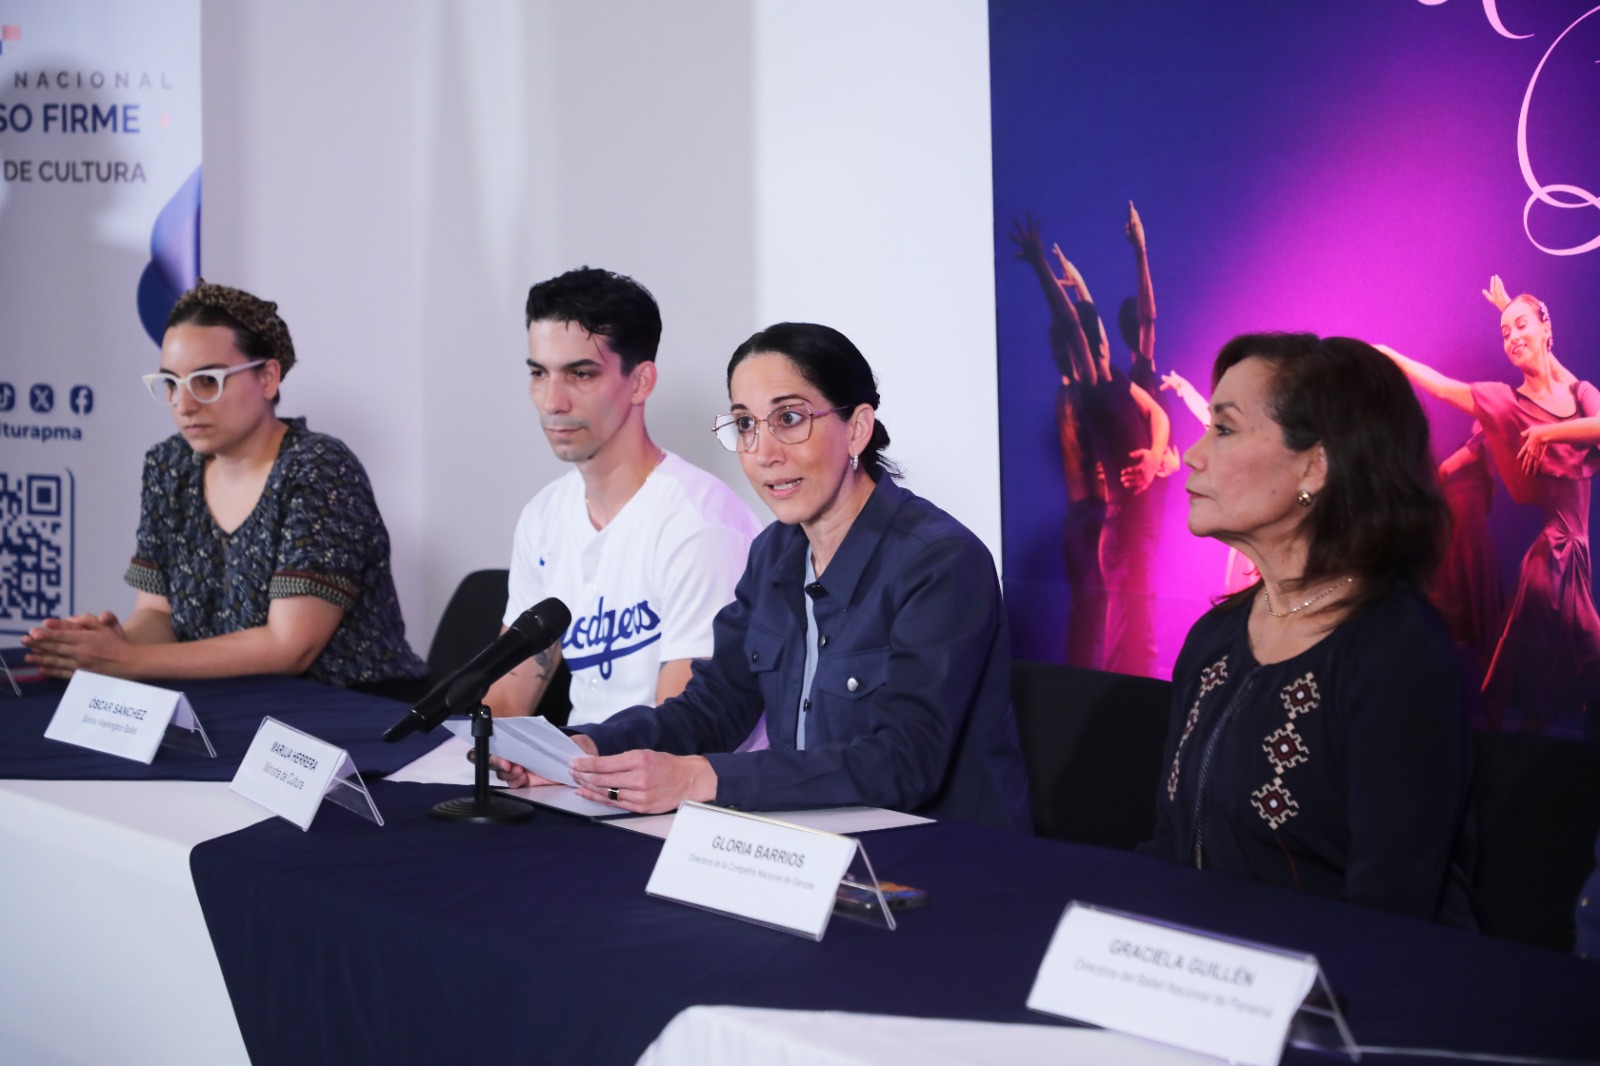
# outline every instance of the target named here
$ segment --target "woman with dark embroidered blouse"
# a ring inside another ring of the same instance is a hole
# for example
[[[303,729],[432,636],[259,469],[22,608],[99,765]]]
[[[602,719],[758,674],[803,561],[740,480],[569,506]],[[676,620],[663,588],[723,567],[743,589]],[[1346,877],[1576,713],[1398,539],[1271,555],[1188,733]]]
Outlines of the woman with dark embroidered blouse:
[[[1466,888],[1464,820],[1470,771],[1466,685],[1445,626],[1418,589],[1441,550],[1447,512],[1434,476],[1426,418],[1404,376],[1380,352],[1360,341],[1299,333],[1240,336],[1222,349],[1213,370],[1212,424],[1187,454],[1190,530],[1234,546],[1258,567],[1262,579],[1205,614],[1191,630],[1174,670],[1174,708],[1154,838],[1141,850],[1178,862],[1426,919],[1474,925]]]
[[[146,453],[137,550],[125,578],[137,590],[134,611],[124,622],[110,612],[49,620],[24,638],[30,658],[49,676],[66,677],[79,668],[132,679],[185,679],[269,673],[302,674],[334,685],[367,687],[404,698],[427,668],[409,647],[390,570],[388,536],[361,463],[339,440],[307,430],[305,420],[276,418],[280,382],[295,362],[294,346],[275,305],[236,289],[201,282],[179,299],[167,321],[160,372],[144,376],[152,395],[169,407],[179,432]]]

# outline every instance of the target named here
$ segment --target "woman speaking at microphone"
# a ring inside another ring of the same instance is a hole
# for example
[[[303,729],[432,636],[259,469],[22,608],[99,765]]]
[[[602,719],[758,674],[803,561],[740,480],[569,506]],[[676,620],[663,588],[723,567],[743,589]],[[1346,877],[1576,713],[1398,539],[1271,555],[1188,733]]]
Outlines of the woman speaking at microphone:
[[[778,520],[755,539],[733,602],[715,618],[713,658],[697,663],[685,692],[655,708],[630,708],[574,736],[590,755],[572,762],[581,796],[638,813],[668,812],[688,799],[748,810],[867,805],[1026,830],[1027,786],[1010,705],[1007,625],[992,557],[977,537],[944,512],[896,484],[896,471],[882,453],[890,438],[875,414],[879,399],[871,367],[847,337],[827,326],[784,322],[757,333],[735,350],[728,369],[729,411],[716,419],[715,431]],[[770,750],[735,753],[764,712]],[[495,759],[496,770],[513,787],[541,782],[524,768]]]
[[[29,660],[49,676],[66,677],[78,669],[138,680],[204,678],[268,673],[295,674],[408,699],[422,695],[426,667],[409,647],[389,566],[389,540],[360,461],[339,440],[308,430],[304,418],[278,419],[275,410],[282,380],[295,363],[295,348],[275,305],[240,290],[201,281],[175,303],[162,341],[160,370],[143,378],[153,397],[167,406],[179,432],[149,450],[145,459],[137,549],[125,578],[137,590],[133,613],[123,622],[110,612],[48,620],[23,638]]]

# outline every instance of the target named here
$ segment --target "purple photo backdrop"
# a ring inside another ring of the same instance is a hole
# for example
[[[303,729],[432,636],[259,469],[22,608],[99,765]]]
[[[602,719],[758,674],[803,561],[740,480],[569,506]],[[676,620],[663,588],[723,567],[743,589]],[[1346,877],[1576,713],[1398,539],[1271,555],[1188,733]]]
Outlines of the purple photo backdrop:
[[[1117,304],[1135,291],[1134,258],[1122,231],[1129,199],[1137,204],[1146,228],[1158,311],[1155,357],[1158,373],[1175,369],[1208,394],[1210,362],[1226,339],[1243,332],[1284,329],[1353,336],[1391,345],[1462,380],[1520,381],[1500,346],[1498,315],[1479,294],[1492,273],[1545,299],[1551,311],[1557,356],[1580,378],[1600,381],[1600,8],[1591,3],[1355,0],[1319,5],[1243,0],[1225,5],[990,0],[996,278],[1000,364],[1005,582],[1017,656],[1060,661],[1064,650],[1067,587],[1060,537],[1067,503],[1053,406],[1057,379],[1047,344],[1048,314],[1033,273],[1013,253],[1011,222],[1030,212],[1082,271],[1110,328],[1113,361],[1126,368],[1129,356],[1114,327]],[[1181,471],[1172,477],[1157,556],[1149,561],[1157,598],[1157,675],[1167,676],[1187,628],[1222,588],[1227,550],[1187,533]],[[1515,506],[1497,484],[1490,523],[1508,595],[1541,518],[1535,508]],[[1470,418],[1426,398],[1440,459],[1466,439]],[[1182,451],[1202,432],[1199,423],[1168,393],[1175,445]]]

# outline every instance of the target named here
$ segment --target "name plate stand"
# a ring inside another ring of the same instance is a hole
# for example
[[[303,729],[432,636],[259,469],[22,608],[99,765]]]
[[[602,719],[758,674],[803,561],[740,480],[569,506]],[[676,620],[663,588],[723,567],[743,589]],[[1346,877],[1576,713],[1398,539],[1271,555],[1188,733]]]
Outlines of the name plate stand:
[[[878,906],[864,919],[893,931],[895,923],[863,845],[855,838],[794,825],[766,817],[688,801],[678,811],[645,891],[650,895],[820,941],[832,916],[841,882],[876,894]]]
[[[3,670],[6,681],[13,694],[19,697],[22,695],[22,691],[10,667],[3,654],[0,654],[0,670]]]
[[[81,670],[74,673],[44,733],[44,737],[150,765],[162,745],[215,758],[216,752],[184,693]]]
[[[1296,1027],[1295,1044],[1360,1059],[1356,1044],[1314,956],[1212,934],[1130,914],[1072,902],[1058,924],[1026,1004],[1031,1009],[1252,1066],[1277,1066],[1292,1025]]]
[[[230,785],[234,792],[307,831],[325,798],[382,827],[384,822],[352,759],[344,750],[270,717],[264,717]]]

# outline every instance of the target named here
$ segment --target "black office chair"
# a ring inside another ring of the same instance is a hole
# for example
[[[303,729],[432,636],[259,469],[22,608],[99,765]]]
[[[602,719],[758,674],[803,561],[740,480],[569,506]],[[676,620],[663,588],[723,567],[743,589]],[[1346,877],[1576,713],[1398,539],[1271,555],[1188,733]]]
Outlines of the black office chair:
[[[498,636],[507,600],[508,570],[490,569],[471,572],[460,582],[442,614],[427,655],[427,661],[431,677],[436,681],[463,665]]]
[[[1155,827],[1157,790],[1170,709],[1170,682],[1042,662],[1014,662],[1012,701],[1017,716],[1023,756],[1030,776],[1036,834],[1048,838],[1129,849],[1149,838]]]
[[[1477,861],[1473,887],[1481,928],[1488,933],[1565,952],[1573,951],[1575,940],[1574,906],[1583,883],[1593,867],[1595,839],[1600,830],[1600,745],[1528,735],[1479,732],[1474,741],[1476,761],[1472,791],[1477,837]]]
[[[459,584],[442,614],[427,657],[431,680],[435,683],[466,663],[481,650],[495,640],[501,630],[507,601],[508,571],[503,568],[470,572]],[[570,671],[563,661],[548,685],[536,712],[559,725],[566,724],[570,711]]]

